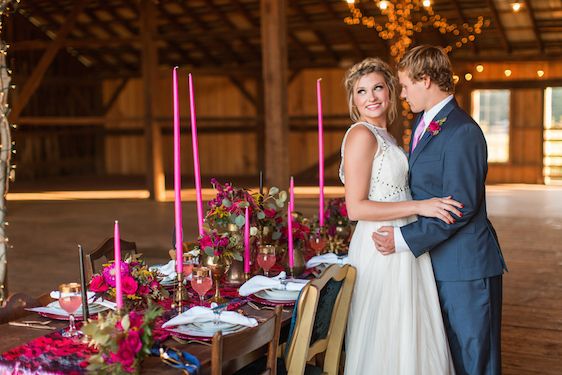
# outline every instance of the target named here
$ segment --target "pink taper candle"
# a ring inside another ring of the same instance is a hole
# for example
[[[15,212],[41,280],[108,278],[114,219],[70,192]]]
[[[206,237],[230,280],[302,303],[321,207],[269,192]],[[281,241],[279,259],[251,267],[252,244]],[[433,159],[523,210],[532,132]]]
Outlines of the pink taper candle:
[[[120,233],[118,221],[116,219],[114,229],[114,257],[115,261],[114,265],[116,288],[116,308],[119,312],[123,307],[123,296],[121,274],[120,270],[121,266],[121,260],[120,237]]]
[[[249,274],[250,272],[250,224],[249,207],[245,207],[245,216],[244,239],[244,273]]]
[[[319,171],[319,225],[322,226],[324,225],[324,164],[323,123],[322,107],[321,86],[321,79],[317,79],[317,97],[318,119],[318,135]]]
[[[204,235],[203,222],[203,210],[201,186],[200,166],[199,157],[198,144],[196,120],[196,116],[192,76],[190,73],[188,76],[190,100],[190,110],[191,126],[192,140],[193,156],[194,170],[196,194],[196,200],[198,220],[198,227],[200,236]]]
[[[288,249],[289,263],[289,267],[291,270],[294,266],[294,254],[293,241],[292,218],[291,203],[289,203],[288,208]]]
[[[180,115],[178,89],[178,80],[177,73],[178,67],[174,67],[173,72],[173,133],[174,175],[174,198],[175,236],[176,258],[176,272],[180,275],[183,271],[183,233],[182,218],[181,195],[181,174],[180,131]]]
[[[293,176],[291,176],[290,181],[289,201],[291,211],[294,211],[294,180]]]

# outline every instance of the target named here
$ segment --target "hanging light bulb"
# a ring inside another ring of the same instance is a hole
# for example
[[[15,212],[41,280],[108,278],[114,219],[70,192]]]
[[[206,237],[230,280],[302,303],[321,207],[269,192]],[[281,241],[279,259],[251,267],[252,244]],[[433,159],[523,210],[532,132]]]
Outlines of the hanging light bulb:
[[[423,0],[423,6],[427,8],[431,6],[431,4],[430,0]]]
[[[384,10],[388,8],[388,1],[384,0],[383,0],[379,2],[378,5],[381,10]]]
[[[511,4],[512,10],[517,13],[521,8],[521,3],[517,2]]]
[[[347,0],[347,3],[350,4],[354,4],[355,2],[355,0]]]
[[[454,84],[457,84],[459,82],[460,78],[458,75],[453,75],[453,80]]]
[[[471,81],[473,77],[471,73],[466,73],[464,77],[465,77],[466,81]]]
[[[481,64],[480,64],[476,66],[476,71],[480,73],[484,70],[484,66]]]
[[[544,76],[545,73],[544,70],[540,69],[541,70],[537,70],[537,75],[540,79],[541,78]]]
[[[507,70],[504,70],[504,73],[506,77],[510,77],[512,73],[513,72],[509,69],[505,69]]]

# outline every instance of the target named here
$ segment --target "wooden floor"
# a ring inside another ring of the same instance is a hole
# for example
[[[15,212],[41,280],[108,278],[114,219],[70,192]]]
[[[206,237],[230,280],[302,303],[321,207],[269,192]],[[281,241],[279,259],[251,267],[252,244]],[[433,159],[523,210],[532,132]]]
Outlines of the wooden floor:
[[[562,374],[562,189],[531,186],[491,186],[488,190],[488,206],[491,219],[497,230],[509,270],[504,279],[503,332],[503,374]],[[85,248],[90,249],[112,234],[114,219],[120,220],[123,238],[135,241],[150,263],[166,260],[168,250],[171,246],[173,214],[172,204],[130,199],[123,200],[10,201],[8,205],[8,232],[11,248],[8,256],[10,289],[36,295],[55,288],[60,283],[78,279],[78,265],[77,244],[81,243]],[[196,234],[195,207],[194,203],[184,203],[185,238],[191,238]],[[296,209],[312,215],[315,208],[315,200],[297,198]]]

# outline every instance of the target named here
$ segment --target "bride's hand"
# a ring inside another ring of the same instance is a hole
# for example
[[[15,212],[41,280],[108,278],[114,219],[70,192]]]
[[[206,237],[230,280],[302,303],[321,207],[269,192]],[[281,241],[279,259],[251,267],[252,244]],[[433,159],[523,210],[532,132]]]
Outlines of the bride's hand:
[[[448,197],[437,198],[426,199],[428,200],[417,201],[418,205],[417,214],[421,216],[438,218],[448,224],[456,223],[456,219],[450,214],[452,213],[458,217],[462,217],[462,213],[456,208],[464,208],[463,204],[452,199],[449,195]]]

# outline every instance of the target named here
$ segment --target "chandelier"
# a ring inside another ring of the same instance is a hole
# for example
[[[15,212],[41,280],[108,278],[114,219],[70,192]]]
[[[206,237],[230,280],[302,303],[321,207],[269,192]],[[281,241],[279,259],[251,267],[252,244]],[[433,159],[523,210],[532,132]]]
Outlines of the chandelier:
[[[483,27],[489,26],[490,22],[479,15],[475,24],[464,23],[460,26],[448,22],[446,18],[434,12],[431,5],[431,0],[373,0],[380,11],[381,15],[386,17],[385,21],[378,21],[372,16],[365,16],[353,0],[346,0],[351,15],[344,18],[345,23],[349,25],[362,25],[376,30],[382,39],[390,41],[390,54],[397,61],[401,59],[413,41],[414,33],[420,33],[424,27],[432,27],[436,29],[442,34],[450,34],[454,36],[455,42],[444,46],[445,52],[449,53],[454,48],[459,48],[475,40],[477,34],[481,33]]]

